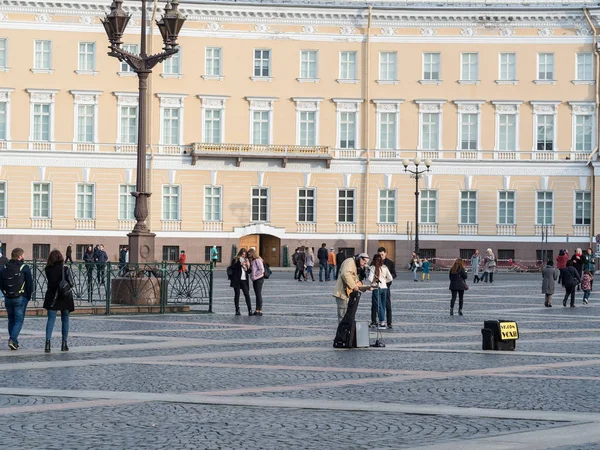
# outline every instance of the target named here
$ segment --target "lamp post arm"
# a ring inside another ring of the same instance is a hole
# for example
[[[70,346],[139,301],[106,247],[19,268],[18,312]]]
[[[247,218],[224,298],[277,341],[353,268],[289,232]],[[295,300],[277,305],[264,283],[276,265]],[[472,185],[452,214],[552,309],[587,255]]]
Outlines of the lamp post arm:
[[[167,59],[174,54],[178,53],[179,49],[178,47],[174,48],[169,48],[158,54],[145,56],[141,55],[137,55],[124,50],[121,48],[114,46],[110,46],[111,51],[108,54],[120,60],[120,61],[125,62],[137,72],[140,71],[145,71],[152,70],[153,67]]]

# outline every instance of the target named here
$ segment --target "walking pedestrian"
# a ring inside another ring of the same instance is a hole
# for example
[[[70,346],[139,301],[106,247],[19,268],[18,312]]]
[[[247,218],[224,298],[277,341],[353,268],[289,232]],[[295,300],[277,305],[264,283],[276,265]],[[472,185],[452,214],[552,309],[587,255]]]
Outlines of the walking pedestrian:
[[[65,262],[70,262],[71,264],[73,263],[72,256],[72,243],[69,243],[68,248],[67,246],[66,253]]]
[[[422,281],[424,282],[426,277],[428,282],[429,280],[430,282],[430,263],[426,257],[422,259]]]
[[[95,263],[94,262],[94,253],[93,248],[90,244],[84,253],[83,258],[84,264],[86,269],[88,289],[88,292],[91,293],[91,289],[93,277],[93,272]]]
[[[98,247],[98,251],[94,253],[94,257],[97,267],[97,280],[99,285],[105,285],[105,279],[106,263],[108,260],[108,255],[104,249],[104,245],[100,244]]]
[[[234,290],[234,295],[235,315],[241,315],[239,305],[240,295],[240,291],[243,292],[249,316],[253,316],[249,291],[249,279],[248,271],[250,268],[250,264],[247,258],[247,252],[245,248],[241,248],[231,262],[232,272],[230,285]]]
[[[68,351],[69,314],[75,310],[74,305],[73,294],[71,289],[74,285],[70,269],[66,266],[61,253],[57,250],[53,250],[49,255],[45,269],[47,281],[47,288],[44,300],[43,308],[47,310],[47,316],[45,350],[46,354],[51,352],[51,338],[58,312],[61,311],[61,351]],[[68,284],[69,288],[67,292],[58,288],[64,279]]]
[[[545,301],[544,305],[547,307],[552,307],[552,297],[555,291],[555,281],[558,277],[558,270],[553,267],[553,262],[550,258],[546,264],[546,265],[542,270],[542,293],[545,294]]]
[[[393,280],[392,276],[384,263],[381,255],[378,253],[373,256],[372,264],[369,271],[368,280],[369,282],[374,288],[372,292],[372,306],[377,310],[377,316],[374,322],[378,329],[386,329],[387,325],[386,318],[386,305],[388,293],[387,284],[392,282]]]
[[[558,256],[556,258],[556,263],[557,261],[556,267],[559,272],[558,283],[562,285],[562,276],[563,272],[566,268],[566,264],[569,259],[569,254],[567,250],[565,249],[560,249],[559,252]]]
[[[213,245],[210,252],[210,256],[213,267],[216,267],[219,257],[218,249],[217,249],[216,245]]]
[[[298,257],[297,261],[298,273],[298,281],[301,282],[303,277],[305,282],[306,280],[307,282],[306,272],[305,274],[306,264],[306,258],[305,247],[301,246],[299,249]]]
[[[328,268],[329,260],[329,253],[326,247],[326,243],[322,243],[320,248],[317,253],[317,258],[319,262],[319,281],[323,283],[323,271],[325,275],[325,281],[329,281],[329,272]]]
[[[574,255],[571,257],[572,263],[573,261],[573,266],[578,273],[579,277],[579,280],[581,280],[583,272],[583,265],[584,263],[582,250],[581,248],[577,248]],[[578,292],[580,289],[579,283],[577,287]]]
[[[479,252],[477,248],[474,253],[471,257],[471,269],[474,276],[474,280],[472,281],[477,284],[480,280],[480,276],[479,278],[480,271],[481,257],[479,254]]]
[[[567,301],[570,295],[570,307],[575,307],[575,292],[576,286],[578,286],[581,280],[580,279],[579,274],[575,268],[571,259],[566,262],[567,266],[563,273],[562,281],[565,288],[565,295],[563,301],[563,307],[566,307]]]
[[[412,253],[410,265],[410,269],[413,273],[413,281],[418,282],[417,271],[418,269],[421,265],[421,261],[419,255],[413,251]]]
[[[262,289],[264,281],[264,266],[262,258],[258,254],[255,249],[251,248],[247,253],[248,258],[250,265],[250,274],[256,299],[256,307],[253,315],[259,316],[263,316],[262,307],[263,302],[262,293]]]
[[[308,281],[308,276],[309,274],[313,282],[315,282],[314,275],[313,276],[314,258],[314,254],[312,248],[313,247],[307,247],[306,250],[306,281]]]
[[[462,258],[457,258],[449,271],[450,284],[449,288],[451,291],[450,316],[454,315],[454,308],[457,296],[458,294],[459,305],[458,314],[462,316],[464,292],[468,288],[466,282],[468,276]]]
[[[589,297],[592,289],[593,275],[589,270],[585,270],[582,277],[581,282],[581,288],[584,292],[583,299],[583,304],[586,305],[589,303]]]
[[[493,279],[496,268],[496,261],[495,256],[491,248],[486,249],[486,254],[484,258],[484,273],[481,279],[487,283],[489,277],[489,284],[493,283]]]
[[[585,254],[584,255],[584,261],[583,268],[584,270],[588,270],[592,275],[591,285],[590,290],[593,289],[593,275],[596,269],[596,261],[595,257],[591,248],[588,248]]]
[[[292,264],[294,265],[295,269],[294,276],[294,280],[298,280],[299,274],[298,258],[299,256],[299,248],[296,248],[293,255],[292,256]]]
[[[179,264],[178,269],[178,273],[177,277],[179,277],[182,273],[185,274],[186,278],[189,278],[189,274],[186,262],[187,257],[184,249],[180,251],[180,256],[177,262]]]
[[[18,337],[23,325],[28,301],[30,301],[33,289],[33,280],[30,267],[24,263],[24,250],[20,248],[14,248],[11,253],[11,258],[7,264],[0,267],[0,288],[5,298],[4,302],[8,317],[8,330],[9,338],[8,345],[11,350],[17,350],[19,347]]]
[[[336,266],[336,257],[335,252],[333,247],[331,247],[328,253],[328,269],[326,277],[326,281],[330,281],[335,278]]]
[[[336,256],[336,265],[335,280],[337,280],[341,269],[341,266],[345,260],[346,259],[345,252],[340,248],[337,253]]]

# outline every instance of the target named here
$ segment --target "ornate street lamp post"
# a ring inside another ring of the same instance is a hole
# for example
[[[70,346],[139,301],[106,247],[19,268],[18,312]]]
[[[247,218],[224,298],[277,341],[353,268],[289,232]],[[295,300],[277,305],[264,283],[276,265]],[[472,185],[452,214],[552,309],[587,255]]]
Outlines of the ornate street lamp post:
[[[137,165],[136,191],[131,193],[135,198],[135,205],[134,214],[136,221],[134,228],[129,235],[130,263],[154,262],[155,234],[151,233],[146,223],[148,215],[148,199],[151,194],[147,186],[146,171],[147,124],[147,92],[148,78],[154,66],[180,51],[177,42],[178,35],[186,18],[178,10],[179,5],[178,0],[169,1],[165,4],[163,17],[156,22],[162,36],[164,45],[162,52],[154,55],[146,55],[146,49],[147,13],[146,0],[141,0],[141,42],[139,55],[133,54],[122,49],[122,37],[131,16],[122,9],[123,0],[114,0],[107,14],[102,22],[110,42],[108,55],[115,57],[129,65],[138,76],[139,86]]]
[[[419,180],[422,174],[430,171],[430,167],[432,163],[430,159],[425,159],[424,164],[426,168],[419,171],[419,166],[422,162],[419,157],[415,157],[412,162],[416,168],[413,170],[407,169],[411,162],[407,159],[404,159],[402,162],[405,172],[411,173],[415,179],[415,247],[414,251],[417,255],[419,252]]]

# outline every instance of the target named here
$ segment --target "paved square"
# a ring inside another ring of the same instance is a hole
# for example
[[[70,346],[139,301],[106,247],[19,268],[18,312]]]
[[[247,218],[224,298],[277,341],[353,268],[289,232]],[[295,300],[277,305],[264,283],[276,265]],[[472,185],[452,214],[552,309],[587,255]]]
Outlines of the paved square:
[[[26,318],[19,351],[0,350],[0,432],[2,448],[166,448],[253,449],[312,448],[359,449],[415,448],[442,449],[523,448],[600,449],[600,333],[600,298],[593,292],[590,305],[583,307],[578,293],[577,308],[562,308],[562,291],[558,289],[553,308],[544,308],[540,274],[499,274],[494,284],[472,284],[465,297],[465,316],[449,316],[448,274],[435,272],[430,283],[413,283],[409,274],[401,274],[392,287],[394,328],[383,332],[386,348],[339,350],[331,348],[337,322],[331,283],[295,282],[290,272],[276,272],[265,284],[264,317],[233,316],[232,294],[223,271],[215,276],[215,314],[111,316],[72,316],[69,353],[43,354],[45,318]],[[485,319],[517,320],[521,337],[514,352],[482,352],[480,331]],[[370,294],[363,295],[356,319],[368,321],[370,317]],[[6,345],[6,319],[0,319],[0,337]],[[53,347],[59,347],[59,326],[57,322]]]

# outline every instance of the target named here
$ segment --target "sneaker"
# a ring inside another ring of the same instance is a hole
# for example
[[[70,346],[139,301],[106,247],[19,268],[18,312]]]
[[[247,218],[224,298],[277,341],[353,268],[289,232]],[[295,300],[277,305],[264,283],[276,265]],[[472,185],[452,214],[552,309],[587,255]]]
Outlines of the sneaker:
[[[11,340],[9,340],[8,345],[11,351],[12,350],[17,350],[19,348],[18,344],[17,344]]]
[[[369,328],[375,328],[379,325],[377,323],[373,322],[369,324]]]
[[[387,328],[385,324],[379,324],[377,327],[378,330],[385,330]]]
[[[584,305],[587,305],[588,303],[588,301],[584,299],[583,302]]]
[[[388,329],[392,329],[393,328],[392,324],[388,324],[387,327]]]

